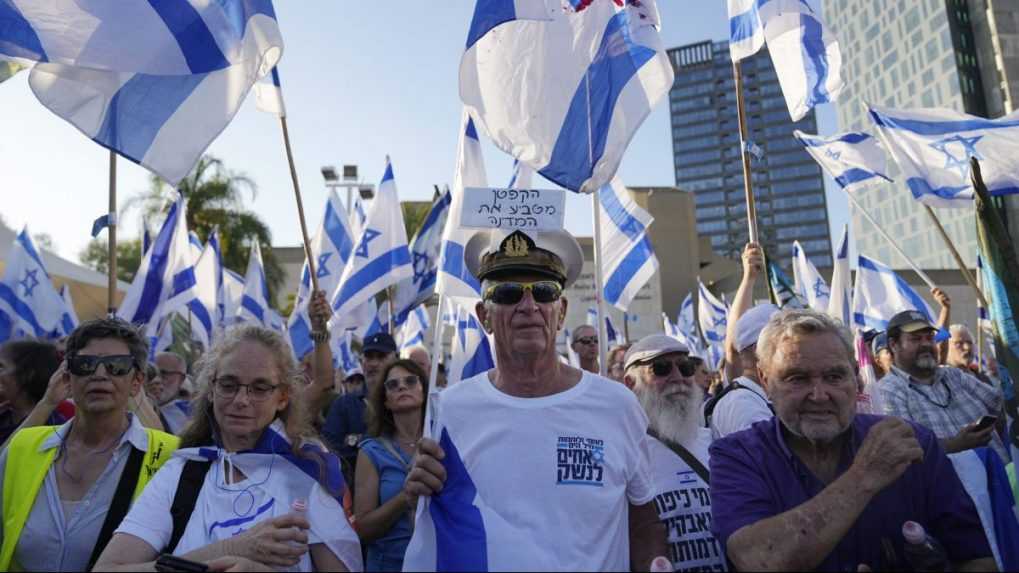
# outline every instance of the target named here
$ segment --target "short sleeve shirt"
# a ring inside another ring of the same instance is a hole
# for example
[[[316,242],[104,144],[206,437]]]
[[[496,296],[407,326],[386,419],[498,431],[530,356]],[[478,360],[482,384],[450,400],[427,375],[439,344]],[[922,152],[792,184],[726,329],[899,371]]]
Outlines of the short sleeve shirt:
[[[725,394],[716,404],[711,417],[711,426],[712,438],[716,440],[731,434],[748,428],[755,422],[770,419],[773,415],[768,398],[763,388],[751,379],[744,377],[739,377],[733,382],[746,389],[734,389]]]
[[[973,502],[966,493],[951,463],[930,431],[913,423],[919,443],[924,451],[923,463],[911,465],[900,478],[874,496],[852,527],[817,569],[823,571],[855,571],[860,564],[867,564],[875,571],[907,568],[903,551],[902,524],[908,520],[916,521],[943,544],[951,561],[967,561],[992,555]],[[713,525],[716,538],[724,544],[733,533],[742,528],[792,510],[818,495],[827,487],[786,446],[780,420],[774,419],[752,425],[751,429],[716,441],[710,449]],[[845,472],[870,429],[884,417],[858,414],[852,423],[838,474]],[[896,562],[889,562],[883,555],[882,547],[885,541],[894,549]]]

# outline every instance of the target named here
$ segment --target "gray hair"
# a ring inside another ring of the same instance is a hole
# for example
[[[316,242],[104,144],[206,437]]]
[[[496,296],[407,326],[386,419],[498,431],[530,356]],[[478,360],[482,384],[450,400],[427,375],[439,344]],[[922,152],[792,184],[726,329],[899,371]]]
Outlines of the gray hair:
[[[779,344],[790,337],[809,334],[821,334],[830,333],[836,335],[843,344],[848,358],[853,362],[854,356],[854,350],[851,333],[841,322],[823,313],[810,309],[795,309],[781,311],[773,315],[761,333],[757,344],[756,351],[760,368],[764,370],[765,364],[769,366],[776,353]]]
[[[583,324],[574,328],[574,329],[571,333],[571,343],[576,342],[580,337],[579,333],[582,329],[587,328],[595,331],[596,335],[598,334],[598,329],[594,326],[587,324]]]
[[[958,335],[964,334],[968,336],[972,339],[973,335],[966,325],[956,323],[949,326],[949,330],[952,338],[954,338]]]

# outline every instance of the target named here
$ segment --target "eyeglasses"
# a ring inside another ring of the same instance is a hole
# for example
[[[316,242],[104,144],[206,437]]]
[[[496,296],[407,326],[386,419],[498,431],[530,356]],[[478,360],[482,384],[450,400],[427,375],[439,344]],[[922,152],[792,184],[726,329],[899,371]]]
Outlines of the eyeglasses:
[[[416,375],[410,375],[402,378],[395,378],[387,379],[384,383],[384,387],[387,392],[391,392],[397,390],[402,385],[409,389],[411,389],[417,386],[421,383],[420,377]]]
[[[504,282],[492,285],[485,292],[484,300],[489,300],[496,304],[505,305],[514,305],[519,303],[523,298],[526,291],[530,291],[535,302],[540,303],[550,303],[559,299],[562,293],[562,286],[557,281],[537,281],[528,283],[518,282]]]
[[[213,390],[216,397],[229,400],[235,398],[239,393],[242,387],[246,389],[249,400],[254,401],[261,401],[265,400],[274,393],[279,386],[261,382],[257,382],[252,384],[241,384],[231,380],[221,380],[217,379],[213,381]]]
[[[162,370],[160,369],[158,372],[161,377],[165,378],[172,375],[186,376],[186,373],[180,371]]]
[[[673,366],[677,368],[681,376],[686,377],[692,377],[696,371],[696,367],[693,362],[685,358],[680,358],[675,360],[659,359],[653,360],[650,365],[655,376],[660,377],[668,377],[673,371]]]
[[[136,362],[133,356],[129,355],[118,355],[104,356],[82,355],[73,355],[67,359],[69,372],[77,376],[88,376],[94,374],[100,365],[105,365],[105,370],[108,375],[113,376],[122,376],[127,374],[133,370],[136,366]]]
[[[594,336],[589,337],[584,337],[576,339],[574,343],[578,343],[586,345],[596,345],[598,342],[598,338]]]

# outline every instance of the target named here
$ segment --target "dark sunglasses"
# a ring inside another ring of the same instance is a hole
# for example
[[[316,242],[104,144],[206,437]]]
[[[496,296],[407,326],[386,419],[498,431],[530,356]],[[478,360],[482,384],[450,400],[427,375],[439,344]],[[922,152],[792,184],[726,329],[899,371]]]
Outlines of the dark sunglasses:
[[[420,378],[416,375],[411,375],[401,378],[393,378],[387,379],[384,383],[384,387],[387,392],[391,392],[397,390],[402,385],[409,389],[413,388],[421,383]]]
[[[655,376],[660,377],[667,377],[672,373],[674,364],[682,377],[692,377],[696,371],[696,367],[693,362],[685,358],[675,359],[676,360],[659,359],[653,360],[650,365]]]
[[[505,305],[514,305],[519,303],[523,298],[526,291],[530,291],[535,302],[540,303],[550,303],[558,300],[562,293],[562,286],[556,281],[547,280],[527,283],[519,282],[504,282],[492,285],[486,290],[484,298],[496,304]]]
[[[67,358],[68,368],[69,372],[77,376],[86,376],[94,374],[101,363],[109,376],[122,376],[128,374],[137,366],[134,357],[130,355],[97,356],[89,355],[74,355]]]
[[[598,337],[584,337],[576,339],[576,343],[587,345],[594,345],[598,343]]]

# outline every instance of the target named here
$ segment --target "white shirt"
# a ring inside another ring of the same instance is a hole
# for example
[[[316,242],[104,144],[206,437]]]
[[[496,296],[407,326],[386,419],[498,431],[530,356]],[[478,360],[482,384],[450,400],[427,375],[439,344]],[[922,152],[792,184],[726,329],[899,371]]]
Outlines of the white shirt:
[[[449,554],[480,556],[488,570],[577,571],[629,571],[628,504],[644,505],[654,498],[648,453],[647,419],[635,396],[623,385],[585,371],[579,384],[561,393],[541,398],[515,398],[497,390],[485,373],[446,388],[438,402],[434,435],[444,448],[448,478],[442,494],[419,505],[414,533],[405,557],[404,571],[433,570]],[[465,501],[451,513],[449,522],[433,518],[442,504]],[[466,532],[453,536],[453,526],[471,524]]]
[[[747,389],[737,389],[730,391],[717,402],[713,411],[711,421],[712,440],[716,440],[729,435],[749,428],[755,422],[772,419],[773,413],[769,406],[770,402],[763,388],[751,379],[742,376],[733,381]]]
[[[675,571],[726,571],[726,560],[723,547],[714,537],[711,531],[712,517],[709,485],[679,456],[659,440],[651,438],[650,449],[654,481],[656,510],[666,530],[669,555]],[[687,448],[705,467],[709,467],[708,448],[712,440],[709,429],[703,428],[698,431],[697,440]]]

